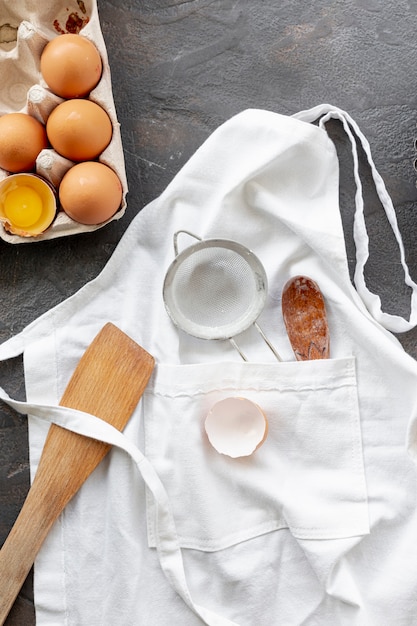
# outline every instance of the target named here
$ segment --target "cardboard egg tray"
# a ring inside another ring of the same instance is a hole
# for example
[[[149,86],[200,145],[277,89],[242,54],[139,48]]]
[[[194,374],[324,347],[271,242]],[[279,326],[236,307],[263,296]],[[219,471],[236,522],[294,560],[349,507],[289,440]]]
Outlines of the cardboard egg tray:
[[[89,94],[88,98],[104,108],[112,121],[113,131],[111,142],[99,157],[99,161],[111,167],[119,177],[123,190],[122,205],[115,215],[106,222],[96,225],[85,225],[75,222],[61,210],[48,230],[36,237],[22,237],[8,233],[0,223],[0,237],[11,244],[28,243],[97,230],[109,222],[122,218],[126,208],[127,181],[120,130],[113,99],[110,71],[106,49],[100,26],[96,0],[53,0],[47,3],[31,0],[13,3],[6,0],[0,0],[0,73],[2,80],[2,88],[0,94],[0,115],[13,112],[26,112],[45,123],[50,113],[63,99],[50,92],[40,73],[40,58],[45,45],[56,36],[68,32],[76,33],[91,40],[100,52],[103,65],[102,76],[98,85]],[[51,147],[40,152],[36,164],[36,173],[45,178],[56,188],[66,172],[75,163],[57,154]],[[0,169],[0,181],[9,173]]]

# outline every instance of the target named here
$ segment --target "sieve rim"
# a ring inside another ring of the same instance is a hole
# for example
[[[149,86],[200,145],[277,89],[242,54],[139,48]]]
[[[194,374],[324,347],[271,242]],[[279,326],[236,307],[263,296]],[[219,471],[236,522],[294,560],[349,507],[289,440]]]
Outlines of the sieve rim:
[[[163,286],[163,299],[166,310],[171,320],[176,326],[190,335],[200,339],[217,339],[221,340],[230,339],[244,331],[254,324],[265,306],[268,285],[266,271],[260,260],[250,249],[236,241],[228,239],[213,238],[198,241],[178,253],[171,263],[165,275]],[[256,286],[256,301],[251,309],[251,314],[232,323],[228,323],[221,326],[205,326],[194,322],[185,317],[176,305],[173,293],[173,285],[176,274],[184,261],[197,252],[206,249],[215,247],[226,249],[235,252],[244,258],[252,272]]]

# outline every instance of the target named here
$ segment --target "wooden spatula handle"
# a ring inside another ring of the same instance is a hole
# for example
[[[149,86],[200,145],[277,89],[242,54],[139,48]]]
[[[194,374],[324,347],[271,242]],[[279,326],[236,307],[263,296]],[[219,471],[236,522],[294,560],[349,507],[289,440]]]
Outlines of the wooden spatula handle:
[[[48,464],[41,463],[23,506],[0,552],[0,624],[3,624],[32,566],[36,556],[52,526],[68,502],[81,486],[87,477],[104,457],[110,448],[107,444],[84,437],[63,429],[53,424],[50,428],[48,438],[47,456]],[[54,471],[50,472],[50,465],[54,464]],[[71,474],[70,479],[66,481],[64,477]]]
[[[36,475],[20,513],[0,552],[0,624],[3,624],[48,532],[66,505],[111,448],[108,444],[82,436],[52,424],[48,433]],[[154,358],[112,324],[107,324],[97,336],[82,357],[59,404],[94,414],[119,429],[123,429],[145,389],[154,366]]]

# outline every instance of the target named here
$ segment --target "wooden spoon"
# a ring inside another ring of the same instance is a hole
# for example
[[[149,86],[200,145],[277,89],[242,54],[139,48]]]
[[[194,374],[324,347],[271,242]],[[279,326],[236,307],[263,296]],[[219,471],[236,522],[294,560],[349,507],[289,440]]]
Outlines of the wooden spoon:
[[[35,478],[19,515],[0,552],[0,624],[3,624],[32,566],[36,556],[51,527],[67,504],[110,449],[111,445],[74,433],[52,423],[48,433]],[[125,426],[144,391],[154,367],[153,357],[115,326],[109,322],[99,333],[83,355],[69,382],[59,405],[92,413],[120,430]]]
[[[329,359],[330,342],[326,311],[323,296],[316,282],[305,276],[296,276],[288,281],[284,287],[282,295],[282,312],[288,336],[297,360]]]

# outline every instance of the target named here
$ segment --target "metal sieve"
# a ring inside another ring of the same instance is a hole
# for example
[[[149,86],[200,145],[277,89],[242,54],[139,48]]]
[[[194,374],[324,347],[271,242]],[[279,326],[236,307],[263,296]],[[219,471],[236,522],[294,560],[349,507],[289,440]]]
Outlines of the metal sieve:
[[[167,312],[176,326],[192,336],[203,339],[229,340],[244,360],[248,360],[236,343],[234,337],[254,325],[278,360],[282,360],[256,321],[265,304],[267,293],[267,277],[263,266],[257,257],[247,248],[233,240],[219,239],[211,239],[203,240],[189,231],[181,230],[174,233],[174,245],[175,257],[166,274],[163,287],[163,298]],[[178,237],[183,232],[199,241],[178,253]]]

